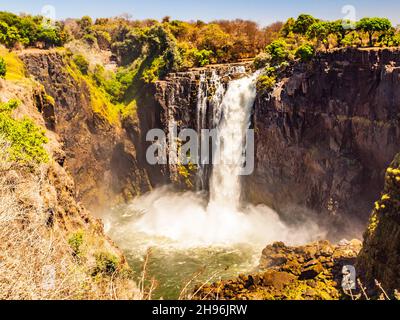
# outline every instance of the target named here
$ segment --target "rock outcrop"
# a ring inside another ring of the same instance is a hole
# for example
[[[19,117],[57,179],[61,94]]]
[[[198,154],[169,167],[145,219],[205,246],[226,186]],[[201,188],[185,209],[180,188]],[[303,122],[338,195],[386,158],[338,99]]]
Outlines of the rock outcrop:
[[[229,280],[224,280],[199,288],[196,298],[201,299],[242,300],[335,300],[347,297],[341,287],[343,266],[353,265],[361,248],[361,242],[356,239],[350,242],[343,241],[337,245],[333,245],[327,241],[322,241],[299,247],[288,247],[279,242],[264,248],[257,272],[247,275],[242,274],[237,279]]]
[[[381,283],[383,289],[392,297],[394,291],[400,289],[400,155],[397,155],[387,171],[385,178],[385,187],[380,199],[375,203],[375,207],[372,214],[368,228],[364,235],[364,243],[363,248],[357,260],[357,270],[372,295],[381,294],[374,281]]]
[[[313,214],[329,224],[330,229],[337,228],[330,236],[338,241],[340,237],[361,233],[373,203],[382,188],[382,179],[386,168],[400,148],[399,116],[400,112],[400,51],[394,49],[370,50],[348,49],[325,53],[321,53],[309,63],[295,65],[291,74],[280,82],[271,94],[259,94],[256,101],[254,115],[254,127],[256,134],[256,168],[253,174],[245,179],[245,193],[249,201],[256,203],[264,203],[278,210],[282,216],[292,219],[303,212],[308,215]],[[356,230],[357,221],[361,221],[360,227]]]

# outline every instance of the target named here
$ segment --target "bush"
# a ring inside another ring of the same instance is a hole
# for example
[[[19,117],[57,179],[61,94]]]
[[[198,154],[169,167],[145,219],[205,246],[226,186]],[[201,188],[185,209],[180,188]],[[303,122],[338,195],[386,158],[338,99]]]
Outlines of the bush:
[[[257,82],[257,90],[260,92],[265,92],[272,91],[274,88],[276,84],[276,76],[262,75],[258,77]]]
[[[5,60],[1,57],[0,58],[0,77],[3,78],[5,77],[7,72],[7,68]]]
[[[254,60],[253,65],[256,70],[264,68],[271,62],[272,58],[270,54],[268,53],[260,53]]]
[[[301,14],[297,19],[294,24],[293,27],[293,32],[296,33],[303,35],[305,35],[307,32],[310,26],[319,21],[312,16],[307,14]]]
[[[303,44],[296,50],[295,55],[297,59],[298,57],[301,61],[305,62],[311,60],[315,53],[314,47],[312,45],[308,44]]]
[[[81,247],[83,244],[83,237],[84,235],[82,231],[78,231],[80,232],[75,233],[68,239],[68,243],[72,250],[75,257],[79,257],[82,254]]]
[[[92,275],[95,276],[100,274],[107,275],[111,276],[112,275],[118,270],[119,260],[116,256],[110,253],[104,252],[95,255],[96,262],[96,266],[94,270]]]
[[[12,111],[18,107],[19,102],[15,100],[10,100],[8,103],[0,104],[0,133],[10,144],[9,151],[9,160],[24,163],[29,163],[33,162],[37,163],[46,162],[49,160],[48,154],[44,148],[44,144],[48,142],[43,129],[35,125],[31,119],[25,117],[21,120],[14,120],[11,115]]]
[[[200,50],[194,49],[190,51],[189,55],[192,60],[193,58],[193,62],[194,66],[198,67],[202,67],[211,63],[211,62],[210,58],[213,53],[212,51],[203,49],[204,50]]]
[[[97,39],[94,35],[90,34],[87,34],[83,36],[83,40],[90,46],[96,46],[97,44]]]
[[[274,64],[278,64],[282,62],[287,60],[289,57],[290,52],[289,52],[287,43],[283,40],[282,39],[274,41],[271,44],[266,47],[266,52],[271,56],[271,60]]]
[[[75,56],[74,56],[73,60],[75,64],[81,72],[81,73],[86,75],[88,73],[89,69],[89,63],[84,56],[83,56],[79,54]]]

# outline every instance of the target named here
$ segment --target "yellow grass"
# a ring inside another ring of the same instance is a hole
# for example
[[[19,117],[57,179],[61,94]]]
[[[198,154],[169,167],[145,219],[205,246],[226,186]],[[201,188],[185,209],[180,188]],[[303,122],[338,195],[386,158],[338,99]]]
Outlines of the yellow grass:
[[[5,78],[6,80],[15,81],[21,80],[25,78],[26,74],[25,69],[23,62],[19,59],[15,53],[11,52],[7,49],[4,47],[0,46],[0,56],[4,59],[6,63],[7,71]]]

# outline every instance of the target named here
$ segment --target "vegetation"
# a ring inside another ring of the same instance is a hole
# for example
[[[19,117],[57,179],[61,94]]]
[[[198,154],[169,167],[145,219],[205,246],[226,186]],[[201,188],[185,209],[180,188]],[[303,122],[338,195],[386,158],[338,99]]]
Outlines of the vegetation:
[[[3,61],[4,61],[6,69],[6,72],[4,76],[6,80],[16,81],[17,80],[21,80],[25,78],[25,68],[23,63],[17,56],[14,52],[10,52],[5,48],[0,46],[0,56]]]
[[[4,59],[5,58],[0,57],[0,77],[3,78],[6,76],[7,68],[6,63]]]
[[[48,142],[43,129],[35,125],[31,119],[25,117],[21,120],[17,120],[12,117],[12,111],[18,107],[19,102],[15,100],[11,100],[7,103],[0,104],[0,133],[10,145],[8,151],[10,161],[16,161],[22,163],[29,163],[33,162],[36,163],[47,162],[49,159],[48,154],[44,148],[44,144]]]
[[[44,47],[62,46],[68,39],[68,35],[65,31],[62,23],[57,22],[52,26],[43,16],[37,16],[23,15],[19,16],[8,12],[0,12],[0,44],[4,45],[8,48],[13,48],[19,46],[29,46],[38,45],[38,43],[42,43]]]
[[[73,255],[76,257],[80,257],[82,253],[82,248],[84,236],[84,233],[81,231],[79,231],[75,233],[71,235],[71,236],[68,240],[68,244],[69,244],[73,252]]]
[[[400,45],[400,33],[398,29],[393,28],[391,22],[385,18],[364,18],[356,23],[351,24],[341,20],[335,21],[324,21],[307,14],[301,14],[297,19],[291,18],[286,21],[282,26],[280,30],[280,37],[276,39],[266,46],[264,51],[257,56],[254,61],[254,69],[265,69],[258,80],[258,89],[265,91],[272,90],[278,77],[278,73],[283,71],[295,61],[300,61],[305,63],[311,60],[317,51],[345,47],[361,47],[364,43],[371,47],[376,46],[382,47],[389,46],[396,46]],[[271,67],[275,67],[275,72],[268,75],[266,70]]]
[[[100,275],[98,274],[111,276],[118,270],[119,262],[119,258],[114,255],[110,253],[106,252],[100,252],[95,256],[96,260],[96,266],[93,272],[93,276]]]

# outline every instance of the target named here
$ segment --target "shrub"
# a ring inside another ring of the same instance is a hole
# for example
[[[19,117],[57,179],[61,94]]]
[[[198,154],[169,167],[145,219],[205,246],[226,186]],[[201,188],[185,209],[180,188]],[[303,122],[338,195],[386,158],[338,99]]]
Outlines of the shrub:
[[[90,46],[93,46],[97,45],[97,38],[93,35],[91,34],[87,34],[83,36],[83,40]]]
[[[307,14],[301,14],[297,19],[294,24],[293,27],[293,32],[296,33],[304,35],[306,34],[310,26],[316,22],[319,21],[312,16]]]
[[[312,45],[308,44],[303,44],[296,50],[295,55],[297,59],[298,57],[301,61],[305,62],[311,60],[315,53],[314,47]]]
[[[264,68],[271,62],[272,58],[270,54],[263,52],[265,53],[260,53],[254,60],[253,65],[256,70]]]
[[[283,40],[281,39],[279,40],[273,41],[271,44],[266,47],[266,51],[271,57],[271,61],[274,63],[278,64],[288,59],[289,57],[290,52],[289,52],[287,43]]]
[[[82,231],[80,231],[75,233],[68,239],[68,243],[72,250],[75,257],[79,257],[82,253],[81,248],[83,244],[83,239],[84,235]]]
[[[96,266],[94,270],[92,275],[95,276],[100,274],[107,275],[112,275],[118,270],[119,260],[116,256],[110,253],[106,252],[102,252],[95,255],[96,262]]]
[[[9,160],[24,163],[29,163],[33,162],[37,163],[46,162],[49,160],[48,154],[44,148],[44,144],[48,142],[43,129],[35,125],[31,119],[25,117],[21,120],[16,120],[12,118],[11,114],[14,109],[18,107],[19,102],[16,100],[10,100],[8,103],[0,104],[0,132],[10,144],[9,151]]]
[[[6,76],[7,68],[5,60],[1,57],[0,58],[0,77],[3,78]]]
[[[194,66],[201,67],[202,67],[211,63],[211,56],[213,53],[212,51],[203,49],[203,50],[192,49],[189,55],[190,55],[193,60]]]
[[[73,60],[75,64],[81,72],[81,73],[86,75],[88,73],[89,69],[89,63],[84,56],[83,56],[79,54],[75,56],[74,56]]]
[[[272,91],[276,84],[276,76],[262,75],[258,77],[257,82],[257,90],[261,92],[265,92]]]

